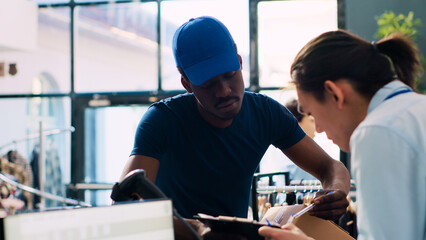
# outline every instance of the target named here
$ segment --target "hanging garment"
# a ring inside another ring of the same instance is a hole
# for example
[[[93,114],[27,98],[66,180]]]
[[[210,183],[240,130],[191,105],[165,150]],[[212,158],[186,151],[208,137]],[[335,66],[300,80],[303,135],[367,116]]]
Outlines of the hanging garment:
[[[12,150],[2,157],[6,158],[10,162],[20,166],[23,167],[24,170],[28,180],[28,184],[25,185],[32,187],[33,187],[33,174],[29,161],[24,157],[17,151],[16,150]]]
[[[8,161],[6,158],[0,157],[0,169],[1,173],[11,175],[15,177],[16,177],[17,182],[28,186],[29,182],[27,175],[23,167]],[[26,203],[26,207],[29,209],[33,209],[33,201],[32,194],[28,192],[23,191],[22,193],[23,195],[22,200]]]
[[[46,191],[51,193],[55,195],[65,197],[64,192],[62,181],[62,174],[59,155],[57,148],[52,144],[46,152],[46,181],[44,185]],[[46,206],[54,207],[57,206],[61,206],[63,203],[54,200],[46,199]]]
[[[4,181],[1,181],[0,179],[0,195],[1,199],[7,198],[16,191],[17,191],[17,188],[14,186]],[[16,177],[12,175],[8,174],[2,173],[4,175],[8,178],[12,180],[17,182],[18,181]]]
[[[55,195],[64,197],[64,193],[62,181],[62,175],[59,155],[57,149],[51,144],[45,153],[45,174],[44,191]],[[31,163],[30,163],[33,173],[33,177],[34,187],[40,189],[39,174],[39,147],[40,146],[36,145],[33,150],[31,154]],[[45,203],[45,207],[54,207],[61,206],[62,203],[52,200],[46,199]],[[36,196],[33,203],[37,204],[40,203],[40,198]]]
[[[38,164],[39,156],[39,147],[40,146],[36,145],[31,153],[30,160],[30,164],[33,174],[33,187],[37,189],[40,189],[39,178],[39,168]],[[37,209],[40,202],[40,197],[37,195],[35,195],[34,198],[34,205]]]

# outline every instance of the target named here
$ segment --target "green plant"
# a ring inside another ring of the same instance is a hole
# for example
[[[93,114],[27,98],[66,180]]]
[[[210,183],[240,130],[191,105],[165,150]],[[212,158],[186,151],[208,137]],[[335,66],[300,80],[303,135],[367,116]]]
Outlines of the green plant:
[[[400,14],[396,15],[393,11],[385,11],[384,13],[376,18],[378,28],[375,34],[375,39],[380,39],[385,37],[391,34],[396,32],[400,32],[405,34],[409,36],[415,41],[420,33],[417,28],[422,26],[422,21],[418,18],[414,18],[414,14],[411,10],[406,16],[404,14]],[[426,93],[426,78],[424,75],[422,78],[416,79],[416,83],[417,89],[420,92]],[[424,69],[426,69],[426,62],[425,57],[421,54],[421,61]]]
[[[420,33],[416,28],[422,26],[421,18],[414,19],[414,14],[411,10],[407,16],[400,14],[396,15],[393,11],[385,11],[383,14],[376,18],[378,27],[378,29],[375,35],[376,39],[380,39],[387,36],[392,33],[396,32],[400,32],[405,34],[411,37],[415,40],[416,36]]]

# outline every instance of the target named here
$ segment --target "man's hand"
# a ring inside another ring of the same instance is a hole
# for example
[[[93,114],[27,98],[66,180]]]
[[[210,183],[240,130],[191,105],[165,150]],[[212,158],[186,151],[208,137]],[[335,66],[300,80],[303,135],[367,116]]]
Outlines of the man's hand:
[[[311,215],[325,219],[330,220],[336,220],[347,211],[347,208],[349,205],[345,192],[341,190],[324,190],[318,192],[316,198],[312,201],[315,205],[313,209],[310,212]]]

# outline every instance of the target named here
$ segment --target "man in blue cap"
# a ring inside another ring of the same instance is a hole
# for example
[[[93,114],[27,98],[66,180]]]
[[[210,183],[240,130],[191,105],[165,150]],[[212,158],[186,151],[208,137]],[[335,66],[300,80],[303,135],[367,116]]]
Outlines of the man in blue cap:
[[[264,95],[245,91],[244,83],[241,70],[242,60],[232,37],[227,28],[218,20],[212,17],[205,16],[192,19],[182,25],[176,32],[173,39],[173,49],[177,67],[181,75],[181,82],[187,93],[153,103],[141,120],[137,129],[134,147],[123,172],[123,177],[131,170],[141,168],[145,170],[148,178],[156,184],[173,202],[175,208],[184,218],[191,218],[199,212],[215,216],[221,215],[247,218],[248,213],[250,189],[253,176],[264,153],[271,144],[279,148],[296,164],[321,181],[324,191],[333,193],[319,197],[315,200],[316,206],[311,213],[317,216],[330,219],[335,219],[345,212],[348,204],[346,199],[350,186],[350,175],[342,163],[331,158],[309,137],[304,133],[291,113],[283,106],[274,100]]]

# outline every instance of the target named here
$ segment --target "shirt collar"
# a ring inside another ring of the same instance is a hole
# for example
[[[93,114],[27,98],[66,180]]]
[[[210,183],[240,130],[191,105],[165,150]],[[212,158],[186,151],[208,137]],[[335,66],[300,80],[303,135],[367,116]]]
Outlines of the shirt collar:
[[[383,102],[387,99],[386,98],[396,92],[406,89],[412,89],[399,80],[394,80],[384,86],[375,93],[369,104],[368,111],[369,114],[372,111]]]

